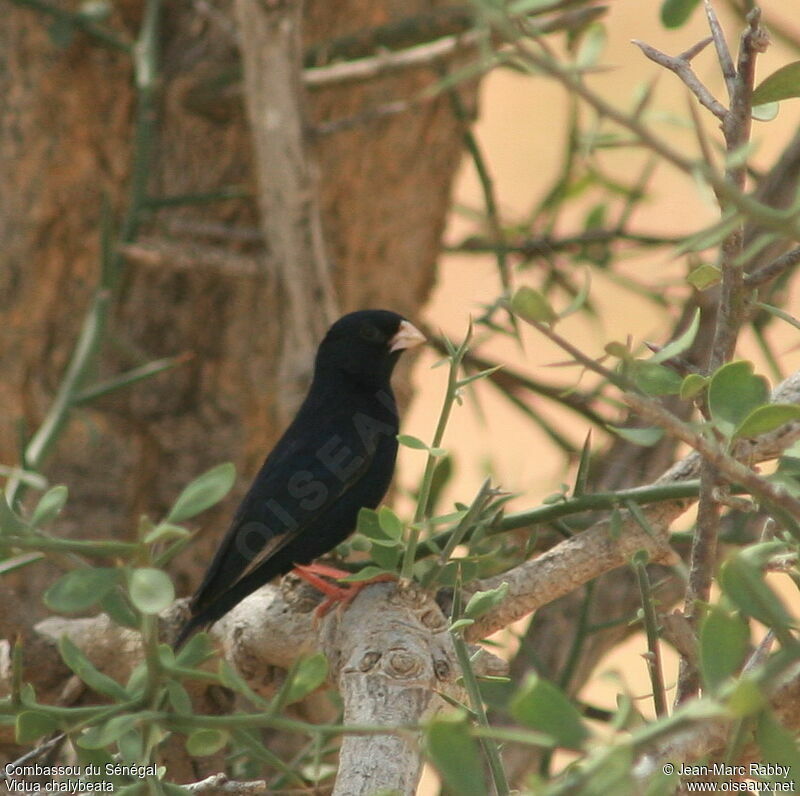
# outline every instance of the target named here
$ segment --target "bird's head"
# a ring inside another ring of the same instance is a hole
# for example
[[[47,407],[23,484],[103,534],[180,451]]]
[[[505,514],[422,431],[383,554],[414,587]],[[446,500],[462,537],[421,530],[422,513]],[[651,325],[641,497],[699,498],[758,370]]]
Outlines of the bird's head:
[[[398,314],[387,310],[364,310],[347,314],[333,324],[320,345],[317,355],[315,369],[316,373],[335,371],[347,374],[363,384],[381,386],[387,382],[396,363],[403,350],[414,347],[425,341],[425,337],[408,321]]]

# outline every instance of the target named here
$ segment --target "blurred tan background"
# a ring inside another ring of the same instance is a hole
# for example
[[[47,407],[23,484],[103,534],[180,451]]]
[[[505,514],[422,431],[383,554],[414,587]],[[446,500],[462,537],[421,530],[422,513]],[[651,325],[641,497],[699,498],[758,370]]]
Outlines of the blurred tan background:
[[[567,102],[563,89],[545,77],[529,78],[507,72],[494,72],[483,85],[477,134],[492,173],[504,223],[525,215],[544,194],[559,169]],[[454,454],[457,470],[446,499],[468,501],[489,470],[498,484],[517,494],[511,510],[534,506],[574,476],[544,436],[487,387],[477,390],[483,418],[469,398],[452,415],[444,445]],[[674,32],[663,29],[658,18],[659,2],[612,2],[605,24],[609,37],[600,64],[608,69],[590,77],[590,85],[618,107],[629,108],[635,103],[634,95],[648,82],[656,79],[656,92],[647,117],[653,129],[691,157],[697,153],[697,139],[688,126],[687,91],[676,77],[647,60],[630,39],[639,39],[674,55],[709,35],[701,7],[697,9],[690,23]],[[606,342],[632,335],[635,346],[646,340],[663,343],[674,318],[645,299],[633,301],[630,293],[593,273],[592,299],[598,304],[603,321],[589,322],[572,315],[558,330],[591,355],[599,355]],[[480,315],[482,302],[490,302],[501,291],[493,257],[445,254],[441,259],[438,284],[423,320],[457,340],[463,336],[470,315]],[[713,222],[719,215],[712,195],[679,172],[660,165],[652,182],[652,199],[636,215],[638,228],[664,234],[684,235]],[[647,697],[650,688],[642,653],[647,647],[637,635],[599,666],[587,697],[593,702],[613,709],[621,681],[636,696]],[[509,340],[494,340],[480,352],[546,380],[574,384],[578,369],[547,367],[567,357],[530,329],[523,329],[524,351]],[[444,393],[446,368],[429,369],[438,357],[431,351],[423,353],[413,371],[417,399],[403,422],[404,431],[430,441]],[[753,160],[756,169],[781,149],[800,123],[800,101],[783,103],[777,118],[770,123],[754,122],[752,135],[757,144]],[[626,269],[676,299],[686,294],[685,262],[656,254],[650,259],[629,260]],[[481,190],[471,161],[465,158],[454,195],[455,207],[482,208]],[[629,183],[644,165],[647,154],[604,151],[603,162]],[[712,45],[693,61],[697,73],[716,96],[727,101]],[[786,373],[800,367],[800,347],[796,331],[785,324],[774,344]],[[757,82],[798,55],[776,41],[759,60]],[[401,485],[416,484],[425,458],[420,451],[401,450]],[[589,426],[563,411],[560,430],[580,445]],[[453,244],[475,229],[454,210],[445,239]],[[797,2],[767,0],[762,8],[789,23],[791,7],[799,11]],[[719,14],[734,48],[742,25],[720,7]],[[760,372],[768,374],[752,340],[744,338],[738,352],[761,363]],[[665,662],[667,685],[674,686],[676,659],[666,647]],[[700,109],[710,140],[720,140],[715,118]],[[527,271],[516,283],[535,283],[535,272]],[[650,709],[650,700],[644,698],[638,703],[646,714]],[[546,411],[556,418],[559,413],[547,405]],[[789,306],[800,306],[796,295]]]

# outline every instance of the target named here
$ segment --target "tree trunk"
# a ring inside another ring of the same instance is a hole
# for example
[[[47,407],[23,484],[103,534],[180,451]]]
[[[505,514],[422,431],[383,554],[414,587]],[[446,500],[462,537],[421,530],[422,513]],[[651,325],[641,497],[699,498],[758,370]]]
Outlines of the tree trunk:
[[[0,275],[0,302],[5,318],[0,334],[4,365],[0,415],[12,421],[0,427],[0,461],[18,461],[17,419],[29,433],[38,427],[53,399],[99,275],[101,202],[107,196],[120,236],[126,237],[107,336],[94,381],[161,357],[190,353],[186,364],[78,409],[43,469],[51,482],[68,484],[71,497],[57,528],[60,535],[131,538],[140,514],[160,515],[189,479],[221,460],[234,459],[244,486],[281,430],[308,372],[313,348],[334,311],[384,306],[414,317],[429,293],[452,180],[460,157],[462,131],[446,98],[412,104],[403,113],[372,118],[370,110],[389,101],[408,101],[436,80],[439,72],[425,64],[364,81],[315,88],[306,107],[298,97],[294,134],[302,133],[311,156],[304,175],[321,211],[326,259],[317,240],[317,285],[297,292],[300,264],[279,259],[292,252],[262,238],[258,224],[270,211],[258,198],[268,184],[262,146],[255,157],[240,86],[239,39],[231,2],[165,4],[158,29],[153,94],[135,91],[132,55],[75,29],[67,42],[51,17],[6,3],[0,34],[0,90],[6,107],[0,117],[0,179],[4,185],[0,240],[6,263]],[[427,5],[354,0],[335,4],[311,2],[303,11],[304,48],[346,33],[420,13]],[[3,636],[43,615],[40,594],[56,572],[39,564],[7,582],[6,605],[25,605],[25,616],[6,616]],[[196,543],[174,564],[179,592],[193,588],[236,496],[205,520]],[[147,20],[143,2],[118,3],[104,26],[131,43]],[[193,195],[195,202],[148,204],[128,227],[131,199],[139,191],[138,201]],[[323,123],[355,118],[329,134],[314,134]],[[286,344],[290,323],[305,335],[301,345]],[[243,26],[257,4],[240,3]],[[251,115],[262,96],[247,98]],[[248,80],[247,92],[264,88]]]

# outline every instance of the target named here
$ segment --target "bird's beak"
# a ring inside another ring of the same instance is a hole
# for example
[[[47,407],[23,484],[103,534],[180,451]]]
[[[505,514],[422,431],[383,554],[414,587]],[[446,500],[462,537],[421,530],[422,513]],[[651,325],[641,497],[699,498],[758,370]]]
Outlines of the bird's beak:
[[[389,351],[393,352],[412,348],[426,341],[426,337],[415,327],[410,322],[403,320],[400,324],[399,328],[395,335],[389,341]]]

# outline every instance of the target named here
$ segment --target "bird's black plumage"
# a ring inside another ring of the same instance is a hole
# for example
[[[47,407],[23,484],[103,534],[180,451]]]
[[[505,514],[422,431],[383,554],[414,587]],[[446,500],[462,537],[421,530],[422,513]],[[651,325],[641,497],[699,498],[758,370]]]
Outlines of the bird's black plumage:
[[[295,564],[306,564],[334,548],[353,531],[360,508],[376,506],[384,496],[393,474],[397,449],[398,415],[389,377],[403,349],[419,344],[425,338],[397,313],[383,310],[368,310],[346,314],[329,329],[317,352],[312,385],[297,415],[266,459],[238,509],[191,604],[191,615],[175,642],[178,647],[192,632],[219,619],[250,593],[277,576],[289,572]]]

